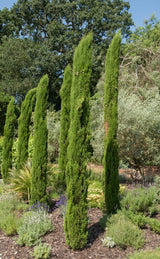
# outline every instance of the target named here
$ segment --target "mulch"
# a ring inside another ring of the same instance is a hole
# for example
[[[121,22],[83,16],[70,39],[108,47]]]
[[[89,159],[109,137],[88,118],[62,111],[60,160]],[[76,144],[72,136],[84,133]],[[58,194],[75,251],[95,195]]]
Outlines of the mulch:
[[[99,259],[103,258],[108,259],[112,259],[127,258],[127,255],[134,252],[134,249],[130,247],[124,250],[117,247],[112,248],[104,247],[101,240],[104,236],[104,232],[98,223],[100,218],[102,217],[102,213],[99,209],[96,208],[88,210],[89,222],[89,233],[88,242],[86,246],[83,250],[79,251],[75,251],[66,246],[65,237],[63,225],[63,220],[58,209],[52,212],[51,217],[54,226],[54,230],[52,232],[48,233],[42,238],[42,242],[44,242],[51,246],[52,249],[50,258],[67,259]],[[30,254],[34,247],[21,246],[16,243],[15,238],[16,236],[12,237],[6,236],[1,230],[0,235],[0,259],[29,259],[34,258]],[[148,228],[142,230],[146,241],[145,245],[142,250],[153,249],[160,246],[160,235],[154,233]],[[160,220],[160,215],[155,216]]]

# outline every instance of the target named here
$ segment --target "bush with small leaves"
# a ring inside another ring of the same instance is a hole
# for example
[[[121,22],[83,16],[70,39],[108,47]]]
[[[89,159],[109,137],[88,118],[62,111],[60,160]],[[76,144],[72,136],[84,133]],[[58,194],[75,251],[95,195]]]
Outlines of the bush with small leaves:
[[[34,256],[35,259],[46,259],[50,258],[51,248],[51,246],[47,246],[47,245],[46,243],[42,244],[41,241],[39,244],[34,247],[34,252],[31,253],[31,256]]]
[[[127,192],[126,196],[122,199],[121,203],[121,207],[131,211],[135,213],[142,212],[148,214],[151,212],[151,207],[155,207],[156,200],[155,199],[157,192],[155,186],[152,186],[148,188],[137,188],[133,190]]]
[[[136,252],[133,254],[128,256],[129,259],[145,259],[143,258],[148,259],[159,259],[160,257],[160,247],[159,247],[154,250],[148,250],[144,251]]]
[[[16,194],[8,190],[4,191],[3,189],[0,198],[0,229],[8,235],[15,235],[17,232],[18,216],[17,218],[16,211],[17,207],[20,202]]]
[[[111,237],[106,237],[103,239],[101,239],[103,246],[106,246],[110,248],[113,248],[116,244]]]
[[[49,218],[47,213],[43,210],[38,210],[40,211],[29,211],[25,213],[24,214],[20,220],[20,222],[17,231],[19,236],[17,240],[17,242],[19,245],[23,245],[32,246],[38,243],[40,239],[40,237],[47,233],[49,231],[53,230],[53,225],[52,227],[51,219]]]
[[[120,212],[118,213],[113,215],[109,218],[107,222],[107,226],[105,234],[106,237],[111,237],[116,244],[117,245],[122,248],[125,248],[129,246],[138,249],[143,246],[145,242],[144,239],[144,238],[140,229],[128,220],[128,219],[125,215]]]

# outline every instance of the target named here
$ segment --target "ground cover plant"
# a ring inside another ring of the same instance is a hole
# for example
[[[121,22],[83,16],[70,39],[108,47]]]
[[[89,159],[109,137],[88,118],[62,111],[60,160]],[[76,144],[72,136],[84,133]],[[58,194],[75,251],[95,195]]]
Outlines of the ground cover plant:
[[[6,234],[7,235],[14,235],[17,233],[17,229],[18,225],[19,217],[18,215],[26,210],[28,206],[25,203],[21,202],[19,198],[15,192],[13,192],[8,186],[7,188],[1,185],[0,200],[0,229],[3,230]]]
[[[130,259],[145,259],[143,258],[148,259],[159,259],[160,257],[160,247],[159,247],[154,250],[148,250],[134,253],[134,254],[127,257]]]
[[[17,242],[19,245],[23,245],[32,246],[36,244],[40,241],[40,237],[47,233],[49,231],[53,230],[53,226],[52,225],[51,220],[48,216],[45,209],[42,208],[44,207],[40,207],[37,211],[33,210],[27,212],[23,214],[22,218],[21,218],[17,228],[18,237]]]
[[[107,219],[105,236],[104,240],[105,239],[109,237],[112,238],[113,242],[117,245],[124,249],[128,246],[132,246],[136,249],[138,249],[144,245],[145,241],[141,231],[138,227],[131,223],[125,215],[120,213],[113,215]]]
[[[43,243],[42,245],[41,241],[39,244],[34,247],[34,252],[31,253],[32,257],[33,255],[35,259],[46,259],[50,258],[51,248],[51,246],[47,246],[46,243]]]

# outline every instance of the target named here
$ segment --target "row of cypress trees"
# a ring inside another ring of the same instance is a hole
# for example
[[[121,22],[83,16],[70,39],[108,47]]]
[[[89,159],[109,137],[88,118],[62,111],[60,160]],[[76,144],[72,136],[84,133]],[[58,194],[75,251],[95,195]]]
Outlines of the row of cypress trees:
[[[90,83],[92,60],[92,43],[93,35],[91,32],[81,40],[74,53],[73,66],[73,73],[69,64],[66,68],[63,83],[60,94],[62,99],[61,106],[61,119],[60,148],[59,165],[61,172],[61,178],[64,187],[67,186],[67,208],[64,225],[66,241],[67,245],[74,249],[80,249],[84,247],[87,242],[88,233],[87,200],[87,195],[88,185],[86,176],[87,174],[87,167],[88,149],[90,141],[90,111],[89,107],[90,93]],[[46,188],[47,154],[47,125],[46,116],[48,93],[48,76],[46,75],[41,80],[36,90],[34,89],[29,92],[22,106],[21,114],[19,121],[18,138],[19,136],[17,167],[19,169],[28,157],[28,150],[29,123],[36,92],[36,103],[34,115],[34,137],[33,164],[31,198],[31,203],[34,203],[47,201]],[[119,54],[121,41],[120,32],[118,32],[113,39],[107,53],[106,59],[105,74],[104,108],[105,142],[104,165],[104,184],[106,207],[108,213],[115,212],[119,205],[118,196],[119,187],[118,176],[118,146],[117,142],[118,114],[117,107],[118,99]],[[13,129],[15,120],[13,108],[14,106],[14,100],[12,98],[7,110],[6,125],[6,129],[10,125],[11,133],[5,129],[6,137],[13,140]],[[7,179],[7,171],[11,164],[5,165],[8,152],[11,158],[11,148],[12,143],[10,141],[10,147],[6,148],[4,143],[2,173],[4,179]]]
[[[33,163],[32,177],[31,200],[32,204],[46,200],[47,200],[46,189],[46,183],[47,161],[47,118],[46,114],[47,110],[48,88],[49,79],[46,74],[40,81],[39,86],[35,89],[31,89],[26,96],[22,104],[21,109],[21,113],[18,122],[18,148],[16,165],[16,169],[19,170],[28,159],[28,148],[29,132],[29,128],[35,97],[36,95],[36,102],[34,114],[34,143],[32,165]],[[4,131],[4,136],[2,156],[2,175],[4,182],[8,182],[7,181],[9,174],[9,169],[12,168],[12,150],[13,142],[14,128],[16,120],[15,109],[15,101],[13,97],[12,97],[9,104],[7,108],[6,121]]]
[[[66,242],[72,249],[82,249],[87,242],[88,231],[87,227],[88,223],[87,212],[87,192],[88,186],[86,176],[86,171],[90,133],[89,127],[90,115],[89,106],[90,92],[89,88],[91,75],[92,39],[93,36],[92,33],[83,38],[75,51],[73,62],[73,74],[71,74],[71,69],[69,65],[65,71],[63,84],[61,92],[61,121],[59,165],[61,172],[61,176],[67,187],[67,210],[65,218],[65,232]],[[105,70],[104,104],[104,140],[105,144],[104,161],[104,172],[103,176],[106,207],[107,213],[114,213],[119,206],[119,201],[118,197],[119,187],[118,166],[119,166],[117,137],[118,121],[118,87],[119,65],[119,59],[121,40],[121,32],[119,31],[113,39],[107,52]]]

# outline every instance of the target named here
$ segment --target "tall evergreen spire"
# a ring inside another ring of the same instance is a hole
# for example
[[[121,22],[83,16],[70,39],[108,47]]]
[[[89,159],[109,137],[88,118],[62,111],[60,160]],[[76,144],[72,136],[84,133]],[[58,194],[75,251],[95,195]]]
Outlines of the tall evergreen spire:
[[[119,164],[118,149],[117,137],[118,123],[118,88],[119,66],[119,58],[121,42],[121,35],[120,30],[114,37],[111,43],[107,52],[105,70],[105,79],[104,102],[104,116],[105,136],[105,140],[104,163],[104,170],[105,192],[105,196],[106,208],[108,213],[113,213],[118,208],[119,204],[118,196],[119,190],[119,183],[118,168]]]
[[[66,170],[67,190],[67,209],[65,219],[65,231],[66,243],[73,249],[80,249],[84,247],[87,242],[88,233],[87,202],[87,192],[88,186],[86,178],[87,154],[90,137],[90,128],[89,124],[90,112],[89,107],[90,91],[89,87],[90,83],[91,72],[92,58],[92,38],[93,36],[91,32],[81,40],[78,46],[75,51],[73,63],[73,77],[71,91],[71,110],[70,114],[69,143],[67,154],[68,161]]]

